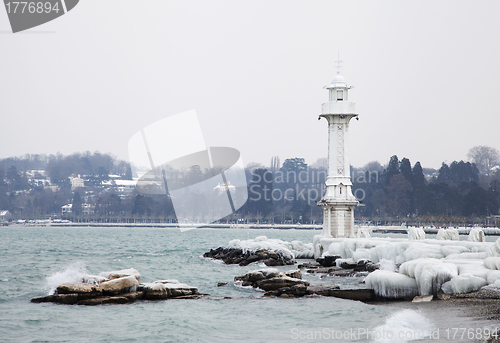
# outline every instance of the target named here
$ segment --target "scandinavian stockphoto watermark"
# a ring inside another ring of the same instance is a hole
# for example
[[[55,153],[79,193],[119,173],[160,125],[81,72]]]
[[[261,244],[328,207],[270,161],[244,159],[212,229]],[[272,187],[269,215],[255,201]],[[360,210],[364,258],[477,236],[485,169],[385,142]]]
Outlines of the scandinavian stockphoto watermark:
[[[316,201],[320,200],[325,190],[325,183],[327,176],[327,171],[315,169],[308,167],[299,171],[291,170],[285,171],[281,170],[273,171],[267,170],[262,173],[257,169],[251,169],[251,178],[252,182],[249,188],[249,201],[264,201],[282,202],[305,201],[309,205],[315,204]],[[351,180],[355,181],[352,192],[358,201],[363,201],[366,196],[366,192],[363,186],[365,184],[379,182],[379,171],[359,171],[351,174]]]
[[[13,33],[26,30],[43,24],[62,16],[74,8],[78,4],[79,0],[53,0],[31,1],[18,1],[4,0],[4,3]]]
[[[129,158],[133,174],[137,176],[136,190],[144,194],[169,195],[178,223],[202,223],[213,222],[233,213],[246,203],[248,197],[247,182],[242,158],[238,150],[228,147],[206,147],[196,112],[192,110],[168,117],[143,128],[131,137],[128,144]]]

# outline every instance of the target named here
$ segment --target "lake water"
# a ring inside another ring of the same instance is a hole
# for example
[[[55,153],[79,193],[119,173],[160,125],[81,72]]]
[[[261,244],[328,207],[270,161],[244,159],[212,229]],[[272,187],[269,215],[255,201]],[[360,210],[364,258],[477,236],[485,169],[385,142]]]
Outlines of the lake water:
[[[262,267],[256,264],[244,267],[223,264],[202,257],[203,253],[219,246],[225,246],[232,239],[248,239],[263,235],[288,241],[297,240],[310,243],[319,231],[299,230],[199,229],[182,232],[178,229],[152,228],[110,228],[2,227],[0,233],[0,342],[273,342],[336,342],[379,341],[402,342],[415,339],[409,331],[445,329],[451,325],[470,328],[483,328],[493,323],[468,320],[459,310],[449,310],[426,306],[412,307],[411,303],[364,304],[360,302],[324,297],[308,297],[296,299],[277,299],[261,298],[263,293],[253,289],[236,286],[231,282],[235,276]],[[197,300],[174,300],[138,302],[124,305],[76,306],[30,303],[31,298],[47,295],[49,291],[78,272],[97,273],[135,267],[141,274],[141,282],[150,282],[161,279],[175,279],[193,286],[211,296]],[[303,277],[313,284],[337,283],[335,279],[306,275]],[[386,340],[388,332],[392,337],[402,332],[407,334],[406,338]],[[421,342],[436,341],[427,335]],[[226,286],[218,287],[218,282],[230,281]],[[281,270],[291,270],[294,266],[284,266]],[[441,341],[446,341],[441,330]],[[461,341],[482,341],[465,339]]]

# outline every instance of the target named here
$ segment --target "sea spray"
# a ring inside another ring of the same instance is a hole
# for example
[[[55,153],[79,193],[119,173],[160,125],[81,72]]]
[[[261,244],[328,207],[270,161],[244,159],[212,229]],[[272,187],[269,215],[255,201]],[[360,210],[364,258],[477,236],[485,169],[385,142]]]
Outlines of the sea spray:
[[[388,317],[384,324],[373,329],[372,336],[372,342],[397,342],[399,343],[420,340],[431,335],[433,327],[429,321],[421,314],[417,311],[409,309],[405,309],[397,312]]]
[[[63,271],[57,272],[47,277],[45,289],[47,290],[49,294],[53,294],[58,286],[64,283],[69,282],[77,282],[81,281],[83,275],[88,274],[85,264],[80,261],[74,263],[70,265]]]

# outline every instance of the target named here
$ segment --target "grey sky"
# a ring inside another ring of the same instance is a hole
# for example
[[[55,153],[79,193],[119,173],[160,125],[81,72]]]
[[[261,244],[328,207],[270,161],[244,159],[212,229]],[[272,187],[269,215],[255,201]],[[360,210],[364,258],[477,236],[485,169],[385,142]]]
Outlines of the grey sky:
[[[0,99],[1,109],[0,158],[31,153],[69,153],[100,150],[126,160],[128,139],[141,128],[166,117],[195,108],[208,146],[231,146],[241,152],[245,163],[258,162],[269,165],[271,157],[277,155],[281,158],[304,157],[309,164],[327,155],[327,123],[317,120],[323,102],[327,101],[327,91],[322,88],[334,77],[338,49],[344,62],[341,73],[354,88],[349,95],[356,104],[360,119],[351,124],[351,163],[358,167],[376,159],[384,165],[393,154],[421,162],[424,167],[438,168],[442,161],[464,160],[470,147],[487,144],[500,150],[500,36],[500,1],[176,1],[82,0],[72,11],[56,20],[22,33],[12,35],[5,10],[0,9],[1,52],[0,75]]]

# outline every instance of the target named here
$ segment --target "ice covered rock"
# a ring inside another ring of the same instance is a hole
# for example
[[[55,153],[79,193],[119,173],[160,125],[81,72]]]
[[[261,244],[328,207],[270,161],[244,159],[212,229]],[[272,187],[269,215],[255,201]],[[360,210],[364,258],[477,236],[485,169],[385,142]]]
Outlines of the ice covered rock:
[[[56,294],[92,294],[96,296],[102,294],[102,289],[98,286],[87,283],[75,283],[70,282],[59,285],[56,289]]]
[[[411,240],[424,240],[425,238],[425,232],[423,228],[417,227],[409,227],[408,230],[408,239]]]
[[[141,274],[135,269],[131,268],[129,269],[125,269],[116,271],[106,272],[102,272],[98,275],[105,278],[111,280],[130,276],[134,276],[137,280],[139,283],[140,281]]]
[[[377,270],[368,275],[365,279],[365,284],[374,291],[376,295],[387,298],[412,298],[415,296],[419,295],[419,290],[415,279],[403,274],[382,270]]]
[[[369,238],[371,237],[372,229],[369,227],[360,227],[357,232],[357,237],[360,238]]]
[[[458,241],[459,239],[459,234],[458,230],[454,228],[449,228],[445,229],[443,228],[438,229],[437,238],[439,240],[454,240]]]
[[[342,258],[338,255],[333,255],[335,256],[330,256],[320,257],[315,260],[320,264],[320,265],[324,267],[328,267],[335,266],[336,264],[336,260],[340,258]]]
[[[198,294],[198,290],[197,288],[180,283],[165,283],[156,281],[152,283],[145,283],[140,286],[144,294],[144,299],[149,300],[159,300],[172,298],[189,296]]]
[[[224,248],[220,247],[205,254],[204,257],[209,257],[223,260],[225,264],[238,264],[241,266],[245,266],[251,263],[258,262],[262,262],[268,266],[290,265],[294,264],[294,260],[287,254],[283,254],[280,252],[272,251],[263,249],[255,251],[244,250],[237,248]]]
[[[78,278],[80,279],[79,282],[81,282],[91,284],[98,285],[102,282],[109,280],[109,279],[105,277],[100,275],[83,274]]]
[[[101,283],[100,286],[104,294],[111,295],[115,295],[120,293],[135,292],[139,283],[139,282],[134,274],[129,276],[126,276],[114,279]]]
[[[265,291],[274,291],[284,287],[290,287],[295,286],[301,284],[309,287],[309,282],[300,279],[292,278],[284,275],[277,277],[264,279],[256,282],[253,285],[254,288],[259,288]]]
[[[229,242],[227,247],[241,249],[245,252],[248,251],[252,252],[260,250],[264,250],[277,252],[289,259],[300,258],[310,258],[314,255],[311,243],[303,243],[299,241],[286,242],[279,239],[269,239],[265,236],[259,236],[254,239],[244,240],[235,239]]]
[[[438,291],[444,283],[452,279],[453,277],[458,275],[458,270],[456,265],[451,263],[444,263],[440,260],[429,258],[427,259],[419,259],[408,261],[402,264],[399,269],[399,273],[403,274],[415,279],[419,290],[419,295],[428,295],[432,294],[436,295]]]
[[[496,240],[493,246],[490,247],[487,252],[487,255],[493,257],[500,257],[500,238]]]
[[[472,228],[468,236],[468,241],[473,242],[485,242],[485,235],[482,229],[480,228]]]
[[[486,279],[488,284],[494,284],[498,282],[500,282],[500,270],[492,270],[487,274],[487,278]]]
[[[457,276],[456,276],[449,281],[443,284],[441,290],[446,294],[453,294],[462,293],[460,294],[476,291],[487,284],[486,280],[480,277],[475,276],[468,274],[462,274]]]
[[[243,286],[251,286],[255,288],[259,288],[265,291],[274,291],[284,287],[291,287],[300,284],[309,285],[308,281],[303,281],[300,270],[295,270],[282,273],[272,267],[263,269],[251,271],[243,275],[237,276],[234,279],[235,282],[241,282]]]

